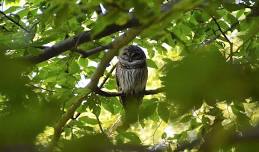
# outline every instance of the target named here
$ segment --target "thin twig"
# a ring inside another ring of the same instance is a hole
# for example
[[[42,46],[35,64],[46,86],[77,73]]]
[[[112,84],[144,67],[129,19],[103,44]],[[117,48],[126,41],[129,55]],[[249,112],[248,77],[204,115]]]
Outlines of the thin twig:
[[[116,64],[114,65],[113,65],[112,69],[111,69],[102,82],[99,86],[99,89],[101,89],[104,85],[113,72],[115,69],[116,68]]]
[[[242,47],[244,47],[245,44],[250,43],[251,43],[251,39],[254,39],[252,38],[250,39],[248,39],[243,42],[235,51],[235,52],[232,53],[234,54],[239,53]],[[227,60],[231,57],[229,55],[226,60]]]
[[[109,49],[111,45],[109,44],[107,45],[101,46],[91,49],[87,51],[86,51],[79,49],[72,49],[72,51],[76,52],[80,54],[82,54],[80,55],[84,58],[86,58],[90,56],[100,52],[106,49]]]
[[[221,34],[214,36],[205,40],[201,43],[202,45],[201,44],[202,47],[208,45],[213,42],[218,38],[219,38]],[[232,30],[238,25],[239,25],[239,21],[235,22],[232,26],[231,24],[231,27],[224,31],[222,32],[225,33]]]
[[[81,114],[79,111],[76,115],[71,118],[72,120],[76,120]]]
[[[226,35],[225,32],[224,32],[215,18],[215,17],[212,16],[213,21],[215,22],[219,30],[224,37],[228,42],[228,43],[232,43]]]
[[[155,140],[155,135],[158,129],[161,125],[162,124],[162,120],[161,119],[158,125],[153,133],[152,137],[153,139],[153,145]]]
[[[7,15],[2,11],[0,11],[0,15],[1,14],[6,18],[19,27],[28,33],[31,32],[25,28],[20,24],[13,19]]]
[[[233,44],[226,35],[226,34],[222,29],[216,19],[212,16],[213,21],[215,22],[219,30],[229,44],[230,46],[230,55],[229,53],[230,62],[233,63]]]
[[[9,30],[4,26],[2,24],[1,28],[7,32],[10,32],[10,30]]]
[[[105,133],[102,126],[101,122],[99,118],[99,116],[98,116],[95,114],[94,114],[98,123],[98,125],[102,133],[102,134],[106,134]]]

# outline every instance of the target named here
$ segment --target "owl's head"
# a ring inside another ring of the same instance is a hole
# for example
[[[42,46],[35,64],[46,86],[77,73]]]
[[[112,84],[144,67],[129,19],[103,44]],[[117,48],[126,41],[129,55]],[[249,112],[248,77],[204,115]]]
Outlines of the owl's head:
[[[119,58],[125,61],[130,62],[137,61],[141,61],[142,59],[142,61],[146,59],[146,56],[143,50],[139,47],[135,45],[131,45],[122,50],[119,56]]]

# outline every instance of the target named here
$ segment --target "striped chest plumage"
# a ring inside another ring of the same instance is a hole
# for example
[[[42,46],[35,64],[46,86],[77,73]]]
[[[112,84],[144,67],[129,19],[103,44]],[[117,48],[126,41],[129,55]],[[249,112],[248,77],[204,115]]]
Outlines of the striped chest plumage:
[[[140,67],[133,68],[129,68],[124,66],[119,62],[117,66],[116,71],[117,80],[119,84],[119,90],[123,93],[131,95],[139,93],[145,90],[145,88],[147,80],[148,73],[147,68],[145,63],[143,63],[144,65]]]

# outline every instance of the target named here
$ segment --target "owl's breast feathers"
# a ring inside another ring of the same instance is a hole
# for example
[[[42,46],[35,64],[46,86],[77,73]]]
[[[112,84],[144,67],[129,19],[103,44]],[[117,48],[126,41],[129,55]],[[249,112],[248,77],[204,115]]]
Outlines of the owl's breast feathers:
[[[118,86],[120,91],[127,96],[134,95],[132,96],[137,95],[141,93],[145,90],[148,74],[147,66],[145,60],[144,62],[140,62],[136,64],[128,64],[124,62],[118,62],[116,70],[116,77]]]

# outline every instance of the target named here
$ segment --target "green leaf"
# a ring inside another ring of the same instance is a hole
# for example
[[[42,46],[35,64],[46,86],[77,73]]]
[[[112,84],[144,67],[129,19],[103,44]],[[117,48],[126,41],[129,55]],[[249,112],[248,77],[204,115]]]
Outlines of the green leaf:
[[[88,60],[85,58],[80,57],[78,60],[78,63],[81,67],[86,68],[87,68],[88,64]]]
[[[72,74],[79,73],[80,69],[79,65],[78,64],[78,63],[73,61],[70,65],[69,63],[69,73]]]
[[[122,136],[130,141],[127,143],[136,144],[140,144],[141,142],[141,141],[137,134],[133,132],[121,132],[120,136]]]
[[[145,119],[154,114],[157,107],[157,104],[155,100],[145,100],[142,104],[140,108],[140,119]]]
[[[97,125],[98,123],[99,122],[95,119],[91,118],[87,116],[82,116],[84,117],[80,117],[79,120],[80,121],[82,121],[86,123],[87,124],[93,125]]]
[[[147,59],[147,63],[148,67],[149,67],[153,68],[158,69],[158,67],[154,61],[150,59]]]
[[[168,122],[170,116],[170,112],[169,109],[170,105],[165,102],[160,102],[158,105],[158,111],[157,109],[159,117],[163,120],[163,121]]]

